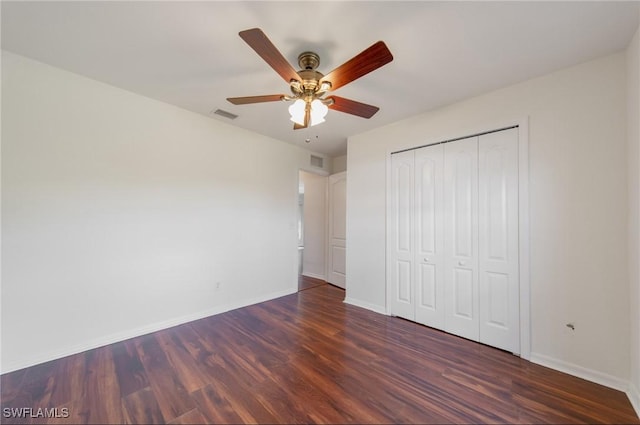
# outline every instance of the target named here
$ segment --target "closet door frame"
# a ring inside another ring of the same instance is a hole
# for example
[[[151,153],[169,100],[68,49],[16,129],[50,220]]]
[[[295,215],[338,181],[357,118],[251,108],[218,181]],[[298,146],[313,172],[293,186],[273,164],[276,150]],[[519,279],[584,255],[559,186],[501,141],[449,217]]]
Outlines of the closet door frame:
[[[496,131],[517,127],[518,135],[518,238],[519,278],[520,351],[513,353],[529,361],[531,352],[530,285],[530,268],[529,197],[529,126],[529,116],[516,120],[510,120],[473,127],[465,130],[456,130],[438,137],[429,136],[421,140],[406,141],[392,149],[388,149],[386,157],[387,185],[386,190],[387,200],[391,200],[391,155],[405,150],[418,148],[454,140],[477,136]],[[385,314],[391,315],[390,299],[391,295],[391,281],[389,262],[389,258],[387,254],[386,281],[386,303]],[[386,202],[387,215],[386,226],[387,243],[386,252],[390,252],[390,236],[391,227],[389,217],[392,217],[393,210],[390,202]]]

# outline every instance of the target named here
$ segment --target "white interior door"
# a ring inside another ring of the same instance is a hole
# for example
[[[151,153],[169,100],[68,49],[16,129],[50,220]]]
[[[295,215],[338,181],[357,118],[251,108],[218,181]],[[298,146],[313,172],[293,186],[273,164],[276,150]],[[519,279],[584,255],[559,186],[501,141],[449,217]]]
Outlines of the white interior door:
[[[478,342],[479,336],[478,269],[478,137],[473,137],[447,143],[444,146],[444,218],[445,262],[444,260],[446,310],[445,315],[446,331]]]
[[[415,319],[414,289],[412,273],[413,273],[414,251],[413,247],[414,241],[413,221],[414,217],[414,151],[408,151],[392,155],[391,167],[391,220],[389,231],[389,237],[390,257],[388,263],[390,268],[389,273],[390,284],[389,299],[391,314],[411,320]]]
[[[328,267],[327,280],[330,283],[345,289],[346,277],[346,188],[347,178],[346,171],[329,176],[329,234],[328,259],[327,263]]]
[[[443,178],[444,145],[430,146],[416,150],[414,166],[415,170],[415,242],[416,247],[414,261],[415,269],[414,273],[415,281],[415,321],[439,329],[445,329],[444,261],[443,196]]]
[[[479,136],[479,286],[480,314],[480,341],[489,345],[504,349],[519,354],[519,276],[518,241],[518,133],[516,128]]]

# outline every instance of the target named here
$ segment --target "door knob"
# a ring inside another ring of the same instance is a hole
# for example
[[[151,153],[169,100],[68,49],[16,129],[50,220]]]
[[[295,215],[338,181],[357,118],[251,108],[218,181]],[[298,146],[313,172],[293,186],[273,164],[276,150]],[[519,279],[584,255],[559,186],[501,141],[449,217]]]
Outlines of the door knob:
[[[429,258],[424,258],[424,262],[429,262]]]
[[[466,265],[466,261],[462,261],[462,260],[458,262],[459,267],[460,266],[464,266]]]

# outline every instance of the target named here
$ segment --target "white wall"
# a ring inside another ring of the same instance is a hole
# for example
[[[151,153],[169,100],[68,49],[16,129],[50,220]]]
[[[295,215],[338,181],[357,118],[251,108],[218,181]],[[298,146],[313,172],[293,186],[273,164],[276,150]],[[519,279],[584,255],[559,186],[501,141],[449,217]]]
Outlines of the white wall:
[[[348,144],[347,239],[349,243],[347,258],[347,298],[376,310],[385,309],[385,211],[386,159],[390,151],[466,135],[529,116],[531,313],[532,359],[621,388],[625,387],[629,377],[630,329],[628,273],[627,269],[626,102],[625,55],[620,53],[502,89],[350,138]],[[576,329],[573,333],[564,325],[574,322]]]
[[[631,384],[628,394],[636,411],[640,416],[640,222],[640,85],[640,28],[632,40],[627,50],[627,82],[628,90],[627,129],[628,147],[629,233],[629,263],[631,327],[630,339],[631,347]]]
[[[8,53],[2,52],[2,368],[5,372],[182,322],[297,291],[297,170],[310,164],[307,151],[196,114]]]
[[[332,160],[332,174],[341,173],[339,172],[347,171],[347,155],[342,155],[344,156],[334,157]]]
[[[304,241],[303,264],[302,274],[306,276],[312,277],[325,280],[325,271],[326,265],[325,261],[326,241],[326,225],[327,219],[326,215],[327,205],[327,177],[302,171],[301,170],[300,175],[304,183],[304,205],[303,209],[304,223]]]

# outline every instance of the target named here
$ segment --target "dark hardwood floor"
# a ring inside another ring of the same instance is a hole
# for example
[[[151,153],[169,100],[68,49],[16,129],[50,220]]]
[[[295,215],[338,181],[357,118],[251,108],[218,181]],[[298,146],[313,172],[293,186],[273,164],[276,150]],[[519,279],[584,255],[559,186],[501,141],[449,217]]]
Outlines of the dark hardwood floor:
[[[318,286],[327,284],[327,282],[323,280],[306,276],[300,275],[299,274],[298,283],[298,290],[300,291],[310,289],[315,287]]]
[[[496,423],[640,423],[624,393],[524,361],[508,353],[456,337],[400,319],[383,316],[343,303],[344,291],[325,283],[291,295],[3,375],[1,379],[3,423],[43,423],[46,419],[6,419],[6,408],[47,408],[58,408],[59,417],[68,412],[69,418],[48,419],[48,423]]]

